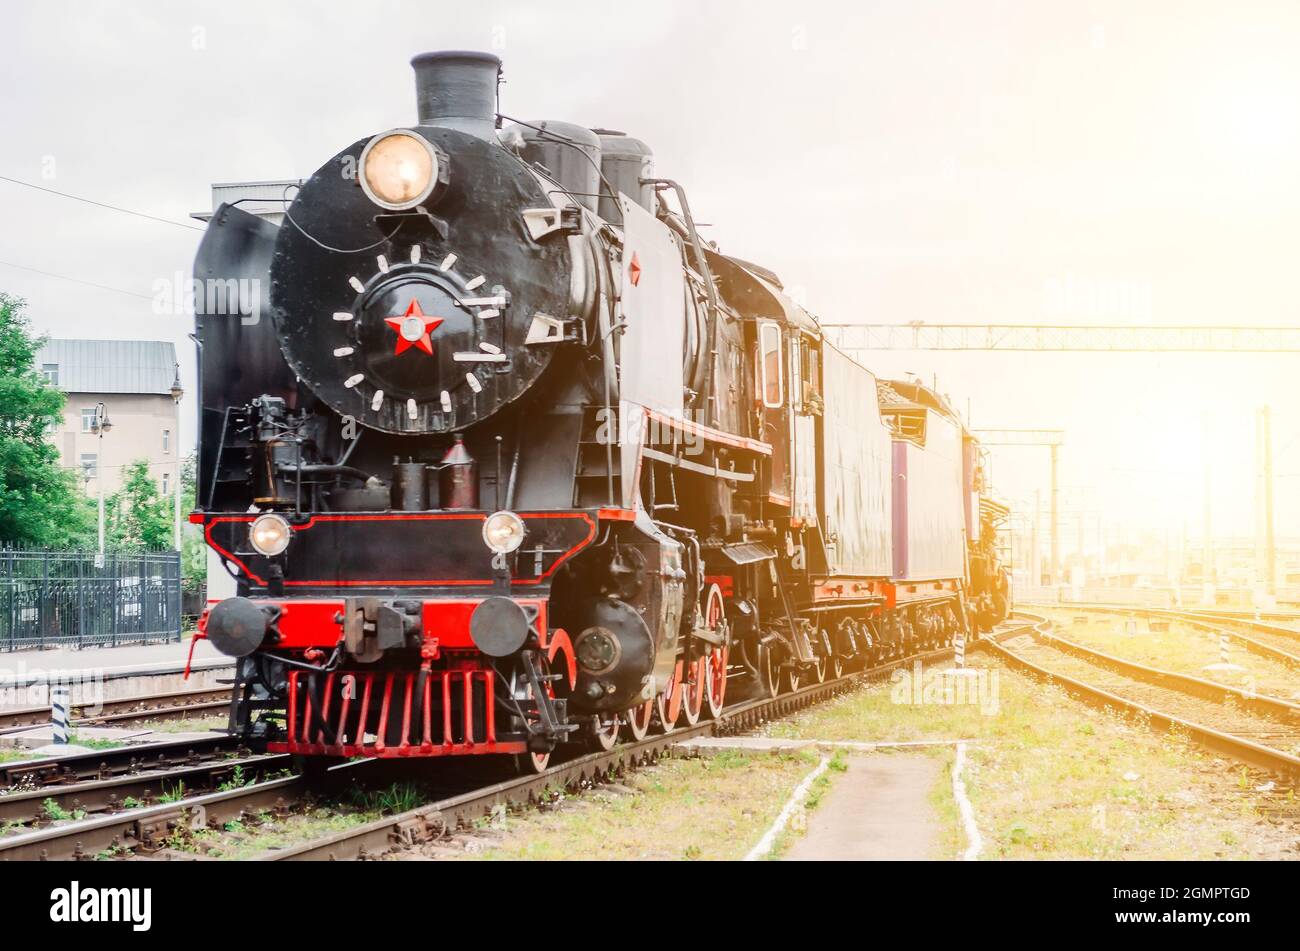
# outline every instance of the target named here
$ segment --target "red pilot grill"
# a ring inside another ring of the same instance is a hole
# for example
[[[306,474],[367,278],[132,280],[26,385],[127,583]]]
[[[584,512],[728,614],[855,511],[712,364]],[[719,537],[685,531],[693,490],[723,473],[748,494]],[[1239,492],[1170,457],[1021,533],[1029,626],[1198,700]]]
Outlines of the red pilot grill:
[[[461,669],[381,672],[332,672],[324,675],[301,671],[290,672],[287,685],[286,740],[268,743],[271,752],[335,756],[406,757],[516,753],[527,751],[522,737],[498,740],[494,699],[496,676],[491,670]]]

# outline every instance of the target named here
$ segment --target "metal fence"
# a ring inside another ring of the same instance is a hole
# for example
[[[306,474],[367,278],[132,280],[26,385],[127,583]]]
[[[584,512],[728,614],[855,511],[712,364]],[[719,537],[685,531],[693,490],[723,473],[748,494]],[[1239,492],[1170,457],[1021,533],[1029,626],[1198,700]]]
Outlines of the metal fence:
[[[0,548],[0,652],[40,647],[114,646],[119,644],[179,641],[182,629],[180,555],[174,551],[139,554],[106,554],[97,568],[95,552],[20,551]]]

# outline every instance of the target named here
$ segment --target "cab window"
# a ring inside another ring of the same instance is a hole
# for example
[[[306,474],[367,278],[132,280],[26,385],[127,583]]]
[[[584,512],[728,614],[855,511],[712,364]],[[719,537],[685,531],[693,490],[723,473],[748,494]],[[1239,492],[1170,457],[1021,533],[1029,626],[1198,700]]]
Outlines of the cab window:
[[[777,323],[766,322],[759,325],[759,352],[760,386],[764,407],[773,409],[782,407],[784,389],[781,328]]]

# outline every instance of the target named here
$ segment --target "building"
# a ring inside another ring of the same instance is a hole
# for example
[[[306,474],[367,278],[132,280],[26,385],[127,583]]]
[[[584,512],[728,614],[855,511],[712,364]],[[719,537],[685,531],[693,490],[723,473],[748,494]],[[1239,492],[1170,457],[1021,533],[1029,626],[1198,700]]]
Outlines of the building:
[[[88,494],[97,495],[101,478],[106,496],[119,488],[125,467],[139,460],[146,460],[164,496],[173,493],[179,477],[179,406],[172,389],[179,386],[176,350],[172,342],[146,341],[51,339],[40,349],[36,365],[50,383],[67,393],[63,424],[52,436],[64,466],[75,470]],[[97,405],[102,402],[111,425],[100,438],[94,426]]]
[[[206,222],[223,202],[232,204],[244,211],[254,214],[278,226],[283,224],[286,208],[296,195],[301,183],[297,178],[251,182],[216,183],[211,186],[212,200],[212,212],[196,212],[191,214],[192,218]]]

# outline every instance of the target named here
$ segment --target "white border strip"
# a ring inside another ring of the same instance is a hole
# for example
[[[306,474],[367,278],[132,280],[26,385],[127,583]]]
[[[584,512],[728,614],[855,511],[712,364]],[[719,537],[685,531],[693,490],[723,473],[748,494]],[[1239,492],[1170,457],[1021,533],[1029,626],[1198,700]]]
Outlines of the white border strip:
[[[954,797],[957,803],[968,841],[967,849],[961,856],[962,861],[972,861],[977,858],[982,848],[982,841],[974,815],[974,811],[966,792],[966,788],[961,776],[965,762],[966,742],[957,742],[957,750],[952,769],[952,781]]]
[[[787,824],[797,808],[807,796],[814,781],[829,768],[830,758],[824,756],[817,767],[800,782],[771,827],[745,857],[742,861],[756,861],[770,853],[778,836]]]

